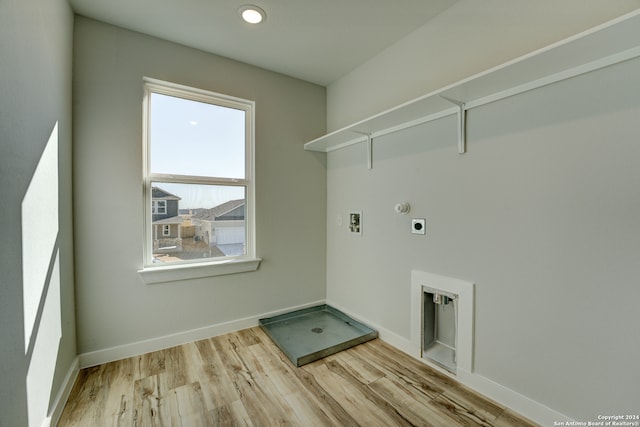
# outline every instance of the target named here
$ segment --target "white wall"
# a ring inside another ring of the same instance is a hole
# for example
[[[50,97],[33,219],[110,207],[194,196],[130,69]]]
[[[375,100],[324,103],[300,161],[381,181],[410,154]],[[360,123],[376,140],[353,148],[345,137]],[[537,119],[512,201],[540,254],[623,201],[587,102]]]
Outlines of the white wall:
[[[374,142],[373,170],[367,170],[364,143],[328,153],[328,248],[327,299],[409,340],[410,270],[416,269],[470,281],[476,283],[474,373],[576,420],[595,420],[598,414],[637,413],[640,375],[637,365],[640,344],[637,337],[640,272],[640,195],[638,191],[640,147],[637,123],[640,116],[640,60],[635,60],[468,111],[468,154],[457,155],[455,116],[382,137]],[[363,236],[352,236],[336,220],[339,215],[345,217],[350,209],[363,211]],[[410,235],[410,217],[427,217],[427,236]],[[394,203],[410,201],[413,211],[407,216],[394,213]]]
[[[325,299],[326,191],[326,160],[322,154],[304,152],[301,144],[325,131],[325,88],[192,49],[76,16],[74,55],[74,178],[78,319],[78,345],[80,353],[95,352],[192,330]],[[183,282],[145,285],[136,271],[142,267],[143,220],[141,184],[142,176],[142,81],[143,75],[256,101],[256,176],[257,254],[263,261],[258,271]]]
[[[5,0],[0,2],[0,183],[0,216],[2,227],[0,252],[0,426],[43,425],[54,409],[59,393],[64,393],[68,373],[73,372],[76,358],[76,337],[75,333],[71,169],[71,85],[73,14],[65,0]]]
[[[590,0],[482,0],[461,0],[417,30],[330,85],[327,90],[327,130],[334,130],[490,68],[588,29],[640,7],[640,0],[614,0],[610,1]]]

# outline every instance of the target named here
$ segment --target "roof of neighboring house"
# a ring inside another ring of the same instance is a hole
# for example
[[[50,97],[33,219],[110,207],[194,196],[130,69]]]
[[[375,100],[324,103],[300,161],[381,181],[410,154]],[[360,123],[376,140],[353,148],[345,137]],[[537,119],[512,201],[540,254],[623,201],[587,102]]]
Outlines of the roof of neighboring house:
[[[159,187],[152,187],[152,199],[155,200],[181,200],[181,198]]]
[[[184,222],[184,219],[180,216],[173,216],[175,217],[171,217],[162,219],[155,221],[152,222],[152,224],[158,224],[162,225],[171,224],[180,224]]]
[[[210,221],[215,221],[219,217],[223,216],[227,213],[232,211],[245,204],[245,200],[243,199],[229,201],[209,209],[193,209],[193,218],[200,219]]]

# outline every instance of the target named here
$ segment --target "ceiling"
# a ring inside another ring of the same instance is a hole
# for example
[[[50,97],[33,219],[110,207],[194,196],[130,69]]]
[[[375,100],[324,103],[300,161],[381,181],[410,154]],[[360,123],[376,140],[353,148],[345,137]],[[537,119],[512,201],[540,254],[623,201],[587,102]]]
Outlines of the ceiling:
[[[456,0],[68,0],[76,13],[111,24],[220,55],[325,86],[331,83],[402,38],[454,4]],[[238,7],[248,3],[255,4],[266,11],[267,19],[257,26],[245,23],[238,17]]]

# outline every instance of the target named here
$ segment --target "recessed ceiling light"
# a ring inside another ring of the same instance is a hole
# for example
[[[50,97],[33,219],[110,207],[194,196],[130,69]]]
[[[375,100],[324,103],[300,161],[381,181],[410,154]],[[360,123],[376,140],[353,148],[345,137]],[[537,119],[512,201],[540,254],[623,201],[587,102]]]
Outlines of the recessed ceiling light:
[[[257,6],[253,5],[244,5],[239,8],[238,11],[243,20],[249,23],[253,24],[257,24],[261,22],[266,18],[266,14],[264,10]]]

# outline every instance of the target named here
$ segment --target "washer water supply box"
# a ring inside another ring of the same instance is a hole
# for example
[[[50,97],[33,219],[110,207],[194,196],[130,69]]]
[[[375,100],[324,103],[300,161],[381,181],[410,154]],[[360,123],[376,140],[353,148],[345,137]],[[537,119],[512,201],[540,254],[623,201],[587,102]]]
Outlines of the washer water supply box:
[[[423,307],[423,342],[422,344],[423,356],[443,368],[455,374],[457,369],[457,300],[458,296],[454,294],[446,293],[440,290],[424,288]]]

